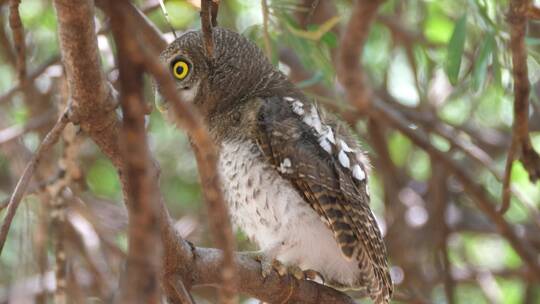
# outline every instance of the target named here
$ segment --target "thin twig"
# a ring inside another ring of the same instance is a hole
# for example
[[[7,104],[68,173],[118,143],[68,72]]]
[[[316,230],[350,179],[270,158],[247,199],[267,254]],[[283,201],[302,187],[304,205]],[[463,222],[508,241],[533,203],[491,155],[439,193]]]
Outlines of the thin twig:
[[[54,145],[58,140],[63,130],[68,122],[68,109],[66,109],[46,136],[40,145],[32,158],[25,168],[22,175],[17,183],[15,189],[10,198],[7,209],[7,213],[0,231],[0,255],[1,255],[4,244],[6,240],[9,229],[15,215],[18,207],[23,197],[33,175],[41,159]]]
[[[213,0],[201,0],[201,9],[200,13],[201,25],[201,29],[203,33],[203,36],[206,53],[208,58],[212,58],[214,49],[212,29],[212,10],[213,12],[212,6]],[[215,10],[216,14],[217,16],[217,10]]]
[[[9,17],[9,24],[11,29],[13,33],[13,38],[14,46],[16,51],[17,59],[17,70],[19,83],[22,84],[25,82],[26,74],[26,53],[24,37],[24,30],[23,26],[19,12],[19,8],[20,0],[10,0],[9,10],[10,14]]]
[[[510,206],[511,197],[512,193],[511,188],[511,176],[515,153],[518,147],[518,143],[516,137],[512,136],[511,144],[508,150],[508,155],[507,155],[502,184],[502,201],[500,206],[499,211],[502,214],[506,213]]]
[[[270,40],[269,29],[269,12],[267,0],[261,0],[262,11],[263,19],[263,35],[264,43],[266,54],[269,59],[272,59],[271,38]]]
[[[211,20],[212,27],[217,27],[218,25],[217,19],[219,8],[220,0],[211,0],[211,4],[210,2],[211,8],[211,12],[210,10],[211,18],[210,16]]]

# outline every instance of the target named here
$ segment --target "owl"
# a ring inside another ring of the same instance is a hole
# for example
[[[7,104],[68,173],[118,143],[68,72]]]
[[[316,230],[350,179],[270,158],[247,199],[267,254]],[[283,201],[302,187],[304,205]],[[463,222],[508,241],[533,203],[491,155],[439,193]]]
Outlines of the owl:
[[[161,54],[161,60],[169,69],[176,82],[178,93],[183,101],[192,103],[200,112],[218,151],[218,168],[224,194],[234,226],[244,232],[261,250],[263,274],[280,269],[300,270],[306,274],[318,273],[328,285],[342,289],[365,289],[375,303],[388,303],[393,289],[386,258],[386,249],[374,215],[369,207],[370,195],[368,189],[368,160],[346,126],[307,97],[288,80],[286,76],[273,66],[258,47],[240,34],[223,28],[213,28],[214,52],[212,59],[206,56],[201,31],[187,32],[169,45]],[[167,108],[166,102],[162,102],[160,107]]]

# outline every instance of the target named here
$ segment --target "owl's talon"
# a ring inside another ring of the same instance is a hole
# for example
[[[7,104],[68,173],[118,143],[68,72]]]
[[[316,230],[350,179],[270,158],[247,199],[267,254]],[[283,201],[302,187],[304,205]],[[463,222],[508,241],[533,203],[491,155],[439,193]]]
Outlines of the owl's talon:
[[[261,265],[261,274],[263,278],[267,278],[271,273],[274,269],[281,277],[282,275],[280,272],[282,268],[284,268],[283,264],[277,260],[271,258],[267,256],[264,252],[257,251],[255,252],[250,252],[244,253],[249,256],[256,261],[258,261]]]
[[[317,271],[310,269],[303,271],[306,281],[307,280],[313,281],[317,283],[322,284],[324,285],[325,281],[325,280],[321,273]]]
[[[288,274],[288,268],[282,263],[279,260],[275,259],[272,262],[272,268],[277,272],[280,277],[282,277]]]
[[[298,280],[305,280],[306,278],[306,277],[304,273],[301,268],[300,268],[296,266],[290,266],[288,269],[289,274],[290,274],[295,278]]]

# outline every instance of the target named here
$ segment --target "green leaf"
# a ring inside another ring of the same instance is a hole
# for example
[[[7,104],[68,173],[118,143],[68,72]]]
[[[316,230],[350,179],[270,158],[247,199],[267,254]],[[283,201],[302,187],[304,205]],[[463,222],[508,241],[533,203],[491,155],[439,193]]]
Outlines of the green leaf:
[[[501,65],[499,59],[498,52],[496,48],[494,48],[493,53],[493,64],[492,62],[493,75],[495,82],[495,84],[499,86],[500,87],[502,87],[502,74]]]
[[[446,72],[449,79],[452,85],[457,84],[461,65],[462,57],[464,50],[466,34],[466,24],[467,20],[466,15],[463,15],[457,22],[451,37],[448,45],[447,52]]]
[[[473,73],[473,86],[474,90],[478,91],[483,85],[486,77],[489,58],[493,51],[495,44],[495,40],[493,34],[490,33],[483,42],[480,48],[480,50],[474,64]]]

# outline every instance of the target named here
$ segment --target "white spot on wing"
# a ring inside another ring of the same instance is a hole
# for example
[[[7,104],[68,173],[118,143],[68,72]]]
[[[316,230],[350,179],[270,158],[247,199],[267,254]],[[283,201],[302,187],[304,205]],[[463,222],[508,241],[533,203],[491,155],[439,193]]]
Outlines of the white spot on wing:
[[[298,115],[304,115],[305,112],[303,108],[303,104],[299,101],[297,100],[293,102],[292,106],[293,112],[297,114]]]
[[[360,181],[363,181],[366,177],[364,170],[357,164],[358,165],[354,165],[352,171],[354,179],[355,178]]]
[[[319,142],[320,145],[326,152],[331,153],[332,149],[330,144],[328,140],[325,138],[320,137]]]
[[[287,101],[291,102],[295,100],[295,99],[289,96],[284,97],[284,100]]]
[[[284,174],[286,173],[290,173],[292,172],[291,168],[292,164],[289,158],[285,158],[281,163],[278,169],[279,172]]]
[[[303,121],[308,125],[314,128],[317,133],[321,135],[322,130],[322,126],[320,118],[318,114],[318,112],[315,106],[312,106],[309,115],[304,116]]]
[[[333,131],[331,127],[327,127],[326,132],[327,130],[326,137],[331,143],[336,144],[335,139]]]
[[[353,150],[349,147],[345,141],[341,140],[340,139],[340,144],[342,149],[346,152],[353,152]]]
[[[340,163],[343,167],[348,168],[350,167],[350,161],[348,157],[344,151],[342,150],[341,149],[338,155],[338,158]]]

